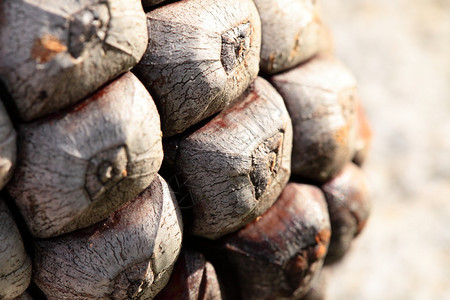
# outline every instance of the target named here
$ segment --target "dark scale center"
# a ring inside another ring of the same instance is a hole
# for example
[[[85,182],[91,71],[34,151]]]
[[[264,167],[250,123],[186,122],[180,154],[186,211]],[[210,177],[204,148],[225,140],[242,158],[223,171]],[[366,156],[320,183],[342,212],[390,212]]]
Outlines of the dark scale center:
[[[91,157],[86,173],[85,187],[92,201],[95,201],[111,189],[123,179],[127,176],[127,166],[128,160],[126,148],[123,146],[119,146],[104,150]]]
[[[113,177],[114,167],[112,163],[108,161],[105,161],[101,163],[98,168],[97,174],[99,181],[103,183],[104,184],[106,183]]]
[[[251,28],[250,22],[246,22],[248,23],[241,24],[235,27],[229,29],[222,34],[221,62],[227,74],[230,74],[244,59],[249,50],[250,46],[250,42]]]
[[[95,6],[87,8],[75,13],[69,17],[70,22],[69,25],[69,53],[75,58],[79,57],[87,46],[92,41],[102,42],[106,38],[107,30],[109,25],[110,17],[109,9],[107,4],[99,4]]]
[[[280,166],[283,153],[282,152],[282,146],[284,138],[284,134],[280,132],[262,142],[253,152],[252,159],[252,169],[250,173],[250,177],[255,189],[255,199],[258,200],[271,185],[273,180],[277,175]]]

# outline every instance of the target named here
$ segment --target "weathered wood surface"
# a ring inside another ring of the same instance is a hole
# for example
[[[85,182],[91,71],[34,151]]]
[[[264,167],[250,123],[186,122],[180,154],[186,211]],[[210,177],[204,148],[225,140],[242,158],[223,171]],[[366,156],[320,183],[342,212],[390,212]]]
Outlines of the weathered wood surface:
[[[325,263],[328,264],[338,261],[346,254],[351,245],[352,241],[361,231],[364,227],[368,219],[370,212],[370,202],[364,174],[361,169],[352,163],[348,163],[340,173],[334,178],[321,186],[327,201],[332,231],[329,249]]]
[[[243,96],[202,127],[180,141],[178,145],[175,167],[179,180],[188,190],[193,202],[193,221],[191,232],[195,235],[215,239],[228,233],[235,231],[256,218],[269,208],[276,200],[289,178],[292,141],[292,124],[282,99],[272,86],[262,78],[257,78],[254,84]]]
[[[66,113],[28,124],[23,124],[20,129],[19,142],[20,150],[16,172],[8,187],[33,235],[40,238],[54,236],[91,225],[107,217],[110,212],[134,197],[149,185],[160,167],[163,158],[159,116],[155,105],[147,91],[137,78],[131,73],[127,73]]]
[[[311,0],[254,0],[259,12],[261,18],[262,38],[260,67],[262,72],[269,74],[275,74],[293,67],[306,60],[312,57],[328,44],[327,37],[327,33],[320,16],[317,1]]]
[[[165,288],[156,296],[155,300],[221,300],[223,299],[216,273],[213,266],[205,258],[200,252],[192,251],[194,250],[183,249],[176,263],[169,281]]]
[[[106,220],[95,225],[63,236],[45,240],[37,240],[35,253],[33,279],[41,290],[45,293],[49,300],[56,299],[152,299],[167,283],[181,247],[182,233],[182,226],[181,215],[174,196],[167,184],[161,177],[157,176],[148,189],[113,213]]]
[[[58,110],[82,99],[113,78],[130,69],[140,60],[147,46],[147,31],[145,15],[140,0],[72,0],[68,1],[50,0],[43,1],[33,0],[2,0],[0,4],[0,77],[5,83],[15,102],[21,117],[27,121]]]
[[[311,282],[320,271],[326,254],[330,235],[330,224],[325,200],[321,190],[313,186],[289,183],[285,188],[276,203],[262,216],[237,232],[218,240],[218,251],[228,259],[228,268],[232,268],[232,273],[235,279],[235,285],[239,287],[242,299],[248,300],[259,299],[299,299],[308,292]],[[229,285],[227,289],[234,288]]]
[[[369,122],[366,116],[363,108],[360,101],[358,103],[356,113],[356,131],[355,152],[353,158],[353,162],[358,165],[362,166],[366,160],[369,154],[371,143],[372,138],[372,134]]]
[[[259,57],[261,37],[259,14],[252,0],[231,0],[227,1],[211,0],[183,0],[155,9],[147,14],[149,29],[149,45],[145,54],[135,69],[140,78],[155,97],[161,115],[163,132],[166,137],[182,132],[189,127],[221,110],[231,101],[241,94],[256,77],[259,69]]]
[[[341,63],[331,56],[319,56],[296,68],[284,73],[273,76],[270,80],[284,99],[293,123],[294,137],[292,156],[292,174],[323,182],[335,176],[353,156],[356,132],[356,124],[355,113],[357,100],[356,80],[349,70]]]
[[[5,186],[12,176],[15,164],[16,164],[16,154],[17,150],[16,141],[16,132],[14,128],[2,102],[0,97],[0,190]]]
[[[23,293],[30,283],[31,275],[31,261],[26,252],[25,251],[21,235],[12,216],[3,199],[0,198],[0,299],[11,299]]]

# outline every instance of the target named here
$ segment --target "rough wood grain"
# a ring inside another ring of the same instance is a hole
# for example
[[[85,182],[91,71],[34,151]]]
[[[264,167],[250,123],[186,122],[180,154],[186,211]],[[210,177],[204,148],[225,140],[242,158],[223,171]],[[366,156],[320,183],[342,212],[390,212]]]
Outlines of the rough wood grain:
[[[223,299],[221,293],[219,283],[213,265],[204,259],[206,258],[199,252],[187,249],[183,249],[176,263],[169,281],[165,288],[156,296],[155,300],[219,300]]]
[[[222,253],[227,260],[228,268],[232,269],[236,284],[240,288],[241,298],[246,300],[261,299],[299,299],[307,293],[313,280],[320,272],[327,250],[330,234],[330,226],[326,204],[324,197],[320,190],[314,186],[289,183],[285,188],[276,203],[265,213],[259,218],[237,232],[218,240],[218,251]],[[227,289],[234,288],[228,285]]]
[[[227,1],[211,0],[184,0],[160,7],[147,14],[149,29],[149,45],[145,54],[135,70],[143,82],[154,93],[161,116],[164,136],[170,136],[180,132],[221,110],[231,101],[241,94],[256,77],[259,69],[260,35],[260,18],[252,0],[231,0]]]
[[[25,251],[21,235],[16,225],[12,216],[3,199],[0,198],[0,299],[11,299],[23,293],[30,283],[31,275],[31,261]]]
[[[262,35],[261,56],[260,67],[262,72],[269,74],[275,74],[293,67],[306,60],[312,57],[328,44],[326,30],[319,15],[319,11],[317,1],[311,0],[254,0],[260,14],[261,20]]]
[[[2,0],[0,6],[0,77],[5,83],[15,102],[21,117],[27,121],[58,110],[82,99],[113,78],[130,69],[140,60],[147,46],[147,32],[145,15],[140,0],[71,0],[67,1],[51,0]]]
[[[167,184],[161,177],[157,176],[148,189],[113,213],[106,220],[95,225],[63,236],[45,240],[37,240],[35,253],[33,279],[49,299],[152,299],[166,285],[181,247],[182,231],[181,215],[174,196]]]
[[[333,57],[329,56],[319,56],[300,66],[287,72],[273,76],[270,80],[284,99],[293,123],[294,139],[292,157],[292,174],[323,182],[337,174],[353,156],[356,131],[355,111],[356,107],[356,80],[347,68]]]
[[[364,227],[368,219],[370,211],[370,203],[365,180],[365,176],[361,169],[352,163],[348,163],[342,171],[334,178],[321,186],[327,201],[332,231],[329,249],[325,263],[328,264],[338,261],[344,256],[350,247],[352,241],[361,231]]]
[[[356,131],[355,152],[353,158],[353,162],[359,166],[362,166],[366,160],[369,154],[371,143],[372,138],[372,134],[369,122],[366,116],[363,108],[360,101],[358,103],[356,113]]]
[[[193,203],[193,221],[191,232],[195,235],[215,239],[240,228],[260,215],[274,203],[290,177],[290,162],[292,143],[292,124],[282,99],[268,82],[259,77],[247,93],[202,127],[179,142],[175,166],[180,181],[187,187]]]
[[[107,217],[110,212],[134,197],[149,185],[160,167],[163,157],[159,117],[156,107],[146,89],[132,73],[127,73],[88,99],[63,114],[21,126],[19,143],[20,149],[16,172],[8,187],[33,235],[37,237],[50,237],[91,225]]]
[[[14,167],[16,163],[16,154],[17,150],[16,141],[16,132],[14,129],[10,119],[0,98],[0,190],[5,186],[12,176]]]

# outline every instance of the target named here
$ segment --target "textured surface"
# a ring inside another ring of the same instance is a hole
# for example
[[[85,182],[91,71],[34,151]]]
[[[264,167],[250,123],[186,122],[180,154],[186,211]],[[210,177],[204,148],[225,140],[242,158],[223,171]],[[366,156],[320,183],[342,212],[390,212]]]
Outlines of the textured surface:
[[[181,248],[182,230],[181,214],[176,203],[175,197],[163,179],[157,176],[148,189],[113,213],[106,220],[91,227],[56,238],[37,241],[34,268],[33,279],[49,299],[152,299],[165,285],[169,279],[171,271]]]
[[[218,240],[219,247],[217,251],[222,253],[229,261],[228,268],[232,268],[232,275],[235,283],[240,289],[242,299],[249,300],[298,299],[307,293],[312,280],[319,274],[326,254],[330,236],[330,226],[326,202],[323,195],[319,189],[313,186],[290,183],[285,188],[276,203],[263,215],[237,232]],[[232,290],[235,286],[228,286]]]
[[[238,229],[254,219],[261,214],[274,203],[290,176],[290,170],[292,142],[292,125],[281,97],[269,83],[258,77],[255,83],[244,96],[228,107],[209,122],[186,138],[180,141],[175,165],[181,180],[188,188],[193,200],[193,217],[192,234],[214,239]]]
[[[31,275],[31,262],[25,251],[22,238],[13,218],[2,198],[0,198],[0,299],[10,299],[23,293],[30,283]]]
[[[352,73],[339,61],[331,56],[318,56],[293,69],[270,78],[271,82],[283,98],[292,120],[294,135],[292,154],[292,174],[323,182],[329,179],[340,171],[343,167],[353,156],[356,132],[356,120],[355,115],[357,100],[356,81]]]
[[[0,2],[0,77],[5,83],[15,102],[21,117],[25,120],[30,120],[57,110],[82,99],[116,76],[130,69],[139,61],[147,46],[147,31],[145,17],[140,0],[72,0],[68,1],[50,0],[45,1],[35,0],[5,0]]]
[[[338,175],[320,187],[323,192],[327,201],[327,203],[332,231],[330,243],[325,263],[327,264],[335,262],[342,258],[346,253],[350,247],[353,240],[363,229],[369,216],[370,208],[365,175],[360,168],[349,162]]]
[[[53,236],[91,225],[101,220],[120,205],[133,198],[150,184],[162,161],[162,149],[159,117],[155,105],[146,89],[132,73],[127,73],[63,115],[58,115],[21,126],[19,138],[20,151],[17,168],[13,178],[9,184],[8,189],[19,207],[32,234],[38,237],[46,237]]]
[[[360,299],[365,300],[378,299],[395,300],[450,299],[450,83],[450,0],[407,0],[389,1],[351,0],[345,1],[323,0],[324,17],[333,29],[338,55],[358,77],[360,95],[374,133],[372,148],[365,166],[373,204],[371,216],[365,229],[341,264],[335,267],[328,278],[327,299],[334,300]]]
[[[262,33],[261,60],[260,64],[261,70],[265,73],[274,74],[293,67],[310,58],[314,55],[326,45],[326,31],[319,15],[318,7],[316,1],[306,0],[254,0],[260,14]]]
[[[0,98],[0,189],[2,189],[5,185],[11,178],[16,161],[16,154],[17,150],[16,141],[16,133],[11,122],[9,117]]]
[[[148,13],[149,35],[149,45],[143,58],[136,68],[136,72],[155,97],[162,119],[162,129],[166,137],[183,131],[189,127],[221,110],[231,101],[241,94],[256,77],[259,69],[259,58],[261,38],[260,18],[252,0],[231,0],[227,1],[211,0],[184,0],[163,6]]]
[[[205,260],[205,257],[199,252],[186,249],[183,249],[175,265],[170,279],[166,286],[157,296],[154,300],[221,300],[222,297],[218,280],[215,270],[211,263]]]

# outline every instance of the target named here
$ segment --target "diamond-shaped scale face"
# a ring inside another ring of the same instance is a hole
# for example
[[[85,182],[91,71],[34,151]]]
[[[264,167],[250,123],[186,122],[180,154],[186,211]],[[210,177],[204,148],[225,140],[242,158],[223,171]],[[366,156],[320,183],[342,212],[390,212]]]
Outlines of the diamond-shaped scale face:
[[[318,56],[303,64],[286,72],[271,77],[270,81],[276,88],[283,98],[292,120],[294,135],[292,157],[292,174],[301,177],[323,182],[333,177],[351,160],[355,149],[356,129],[356,119],[355,115],[357,102],[357,96],[356,81],[353,75],[342,63],[330,56]]]
[[[259,12],[261,18],[262,38],[260,67],[262,72],[266,74],[276,74],[296,66],[314,56],[320,51],[329,47],[329,43],[326,29],[322,22],[316,2],[312,0],[254,0]]]
[[[156,107],[147,91],[132,73],[127,73],[82,103],[61,115],[56,115],[39,121],[23,125],[20,130],[20,157],[14,178],[8,186],[9,190],[20,208],[31,231],[35,236],[44,237],[54,236],[93,224],[104,218],[113,210],[125,202],[131,199],[148,186],[161,165],[162,157],[161,135],[159,119]]]
[[[199,236],[215,239],[240,228],[260,215],[272,205],[289,179],[292,142],[292,125],[282,99],[268,82],[261,78],[257,78],[253,86],[240,98],[203,126],[186,137],[180,140],[175,165],[176,172],[182,184],[186,186],[193,202],[193,216],[192,233]]]
[[[253,1],[247,0],[220,1],[216,0],[194,0],[190,1],[177,1],[166,6],[161,6],[147,13],[149,32],[149,45],[142,59],[135,69],[136,73],[155,98],[161,115],[163,132],[166,137],[177,134],[220,111],[243,92],[256,77],[259,70],[259,57],[261,38],[260,19]]]
[[[277,201],[261,216],[241,229],[218,240],[214,246],[213,251],[218,253],[216,263],[229,270],[232,278],[225,278],[228,290],[239,285],[241,299],[300,299],[308,290],[313,279],[318,275],[325,258],[330,237],[330,223],[325,199],[320,190],[314,186],[293,183],[289,183],[283,190]]]
[[[33,279],[49,299],[70,299],[79,298],[81,294],[86,299],[152,299],[162,289],[169,279],[173,266],[181,248],[182,232],[182,225],[181,214],[178,208],[175,197],[165,181],[157,175],[148,188],[133,199],[109,215],[105,220],[87,228],[58,237],[50,239],[40,239],[36,242],[35,251]]]
[[[20,116],[24,120],[29,121],[59,110],[82,99],[110,80],[133,67],[142,56],[147,45],[147,30],[144,13],[140,1],[109,0],[105,1],[96,0],[66,1],[51,0],[46,1],[5,0],[0,3],[1,18],[0,43],[0,78],[5,84],[14,101]]]

